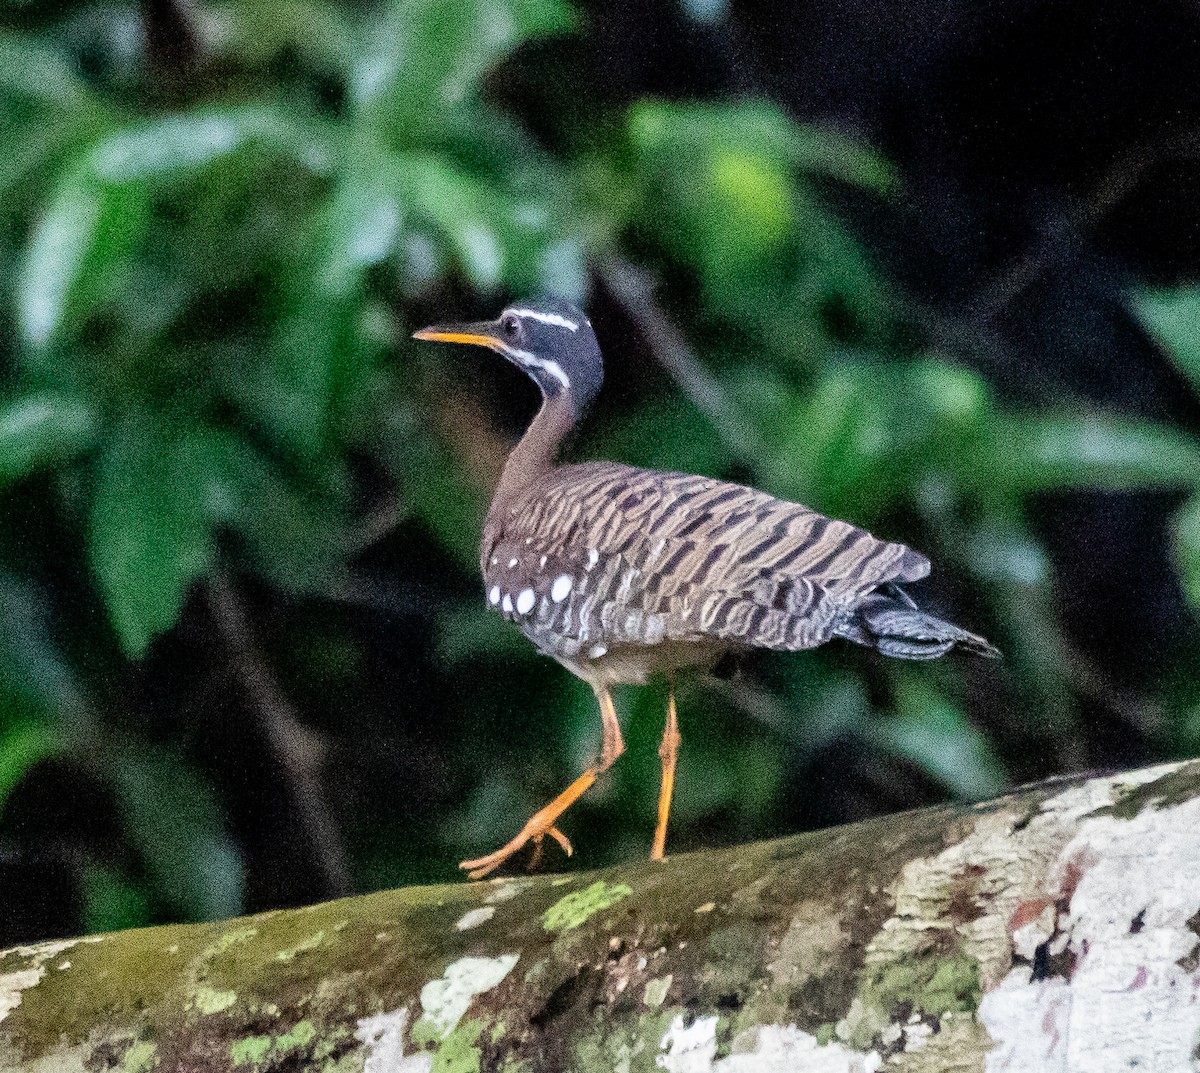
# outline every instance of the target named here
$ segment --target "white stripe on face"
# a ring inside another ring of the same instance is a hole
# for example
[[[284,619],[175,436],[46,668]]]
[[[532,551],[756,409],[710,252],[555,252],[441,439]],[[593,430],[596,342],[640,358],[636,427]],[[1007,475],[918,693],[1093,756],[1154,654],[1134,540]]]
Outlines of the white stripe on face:
[[[556,326],[575,332],[580,328],[577,323],[557,314],[522,308],[512,308],[506,311],[522,318],[530,318],[545,324]]]
[[[502,341],[497,341],[496,348],[519,364],[529,368],[544,370],[561,384],[564,389],[570,389],[569,379],[560,365],[553,361],[540,359],[528,351],[510,346]]]

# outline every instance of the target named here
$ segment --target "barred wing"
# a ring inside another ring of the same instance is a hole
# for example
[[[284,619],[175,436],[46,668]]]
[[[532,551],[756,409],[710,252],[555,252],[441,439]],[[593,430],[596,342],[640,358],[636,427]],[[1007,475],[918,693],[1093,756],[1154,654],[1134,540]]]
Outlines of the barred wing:
[[[520,623],[527,635],[550,654],[572,657],[616,645],[715,638],[742,645],[794,650],[819,646],[850,620],[859,601],[882,584],[917,580],[929,572],[928,560],[901,544],[879,541],[861,529],[747,487],[693,475],[645,470],[609,463],[561,467],[530,488],[484,542],[483,567],[489,602]]]

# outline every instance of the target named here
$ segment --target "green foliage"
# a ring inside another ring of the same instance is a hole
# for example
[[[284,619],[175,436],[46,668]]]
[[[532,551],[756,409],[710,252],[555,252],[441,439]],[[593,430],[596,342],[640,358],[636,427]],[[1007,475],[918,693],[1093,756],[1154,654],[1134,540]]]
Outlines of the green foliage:
[[[0,408],[0,488],[43,467],[63,463],[78,455],[92,445],[96,422],[94,412],[86,402],[65,396],[46,393],[30,393],[12,401]]]
[[[704,389],[634,370],[639,396],[610,388],[587,435],[588,454],[743,479],[923,548],[948,580],[941,608],[994,637],[1010,657],[1003,678],[1015,707],[1040,713],[1005,749],[977,721],[963,668],[875,668],[886,689],[844,650],[769,663],[764,675],[780,701],[741,705],[765,719],[756,729],[718,703],[688,724],[677,812],[697,830],[723,817],[739,835],[767,831],[799,763],[842,741],[916,766],[952,795],[982,797],[1003,787],[1014,752],[1057,748],[1077,729],[1076,697],[1062,675],[1051,566],[1029,520],[1039,494],[1076,488],[1177,491],[1187,498],[1174,530],[1182,584],[1200,605],[1200,442],[1187,431],[1047,399],[1038,411],[1010,409],[958,353],[930,351],[866,249],[829,205],[835,189],[886,208],[902,195],[901,177],[877,151],[828,130],[800,125],[763,100],[699,104],[647,100],[597,113],[561,157],[548,154],[491,92],[523,44],[577,27],[578,14],[562,0],[404,0],[359,4],[316,0],[199,4],[195,70],[172,82],[131,34],[119,48],[112,20],[146,18],[154,5],[91,9],[86,21],[10,5],[0,20],[0,267],[0,596],[27,586],[47,613],[21,617],[22,601],[0,599],[0,810],[44,760],[63,757],[102,778],[116,800],[137,869],[89,858],[83,881],[89,928],[234,914],[243,906],[242,861],[223,819],[220,780],[198,761],[201,717],[150,715],[127,685],[179,656],[163,635],[225,672],[226,656],[195,596],[220,570],[257,592],[278,630],[264,659],[306,718],[331,708],[325,731],[358,757],[388,733],[417,755],[442,827],[407,814],[346,831],[359,849],[391,823],[400,834],[389,862],[353,865],[398,878],[442,868],[501,835],[595,748],[595,701],[482,608],[474,576],[478,534],[501,439],[467,365],[406,341],[431,308],[449,316],[541,290],[587,300],[594,277],[630,260],[663,278],[662,301],[694,349]],[[629,735],[649,758],[594,807],[613,853],[652,795],[661,697],[647,693]],[[1200,372],[1200,291],[1138,291],[1133,311],[1193,381]],[[375,674],[364,635],[394,628],[394,573],[422,629],[404,637],[399,682]],[[399,782],[369,755],[328,781],[339,806],[369,784]],[[309,616],[329,643],[314,655],[288,626]],[[441,675],[409,701],[429,646]],[[395,554],[390,568],[371,565],[381,531]],[[199,682],[197,708],[221,705]]]
[[[968,799],[980,799],[999,794],[1005,786],[1004,766],[985,735],[970,723],[959,708],[925,684],[909,679],[902,682],[897,698],[897,716],[876,725],[875,733],[882,746],[924,768],[958,796]]]
[[[1190,285],[1173,289],[1146,289],[1134,295],[1132,305],[1133,313],[1175,361],[1182,372],[1200,386],[1200,286]]]
[[[115,758],[117,798],[133,843],[145,862],[157,896],[166,902],[172,915],[179,919],[196,920],[219,919],[237,915],[242,905],[242,867],[239,853],[223,827],[221,813],[210,786],[177,757],[139,745],[121,749]]]

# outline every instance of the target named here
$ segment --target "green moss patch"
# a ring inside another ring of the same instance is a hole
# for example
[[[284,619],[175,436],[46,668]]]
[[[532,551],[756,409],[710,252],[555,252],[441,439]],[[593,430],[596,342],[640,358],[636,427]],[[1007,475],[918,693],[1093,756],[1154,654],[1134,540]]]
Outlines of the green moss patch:
[[[1127,820],[1135,818],[1145,807],[1164,808],[1184,803],[1200,796],[1200,764],[1188,763],[1180,766],[1149,783],[1124,787],[1118,790],[1118,798],[1112,805],[1096,810],[1095,815],[1109,815],[1115,818]]]
[[[863,991],[864,1002],[881,1010],[890,1020],[895,1012],[906,1010],[938,1018],[947,1012],[975,1013],[981,998],[980,966],[975,959],[960,951],[943,954],[928,951],[912,954],[878,968]]]
[[[567,895],[552,905],[543,915],[543,926],[547,932],[565,932],[580,926],[597,913],[609,908],[633,893],[632,889],[624,884],[610,884],[600,880],[581,890]]]
[[[309,1047],[317,1036],[317,1029],[311,1021],[303,1020],[296,1024],[290,1031],[277,1036],[261,1035],[248,1037],[233,1044],[230,1052],[232,1064],[236,1067],[245,1066],[256,1068],[263,1062],[277,1063]]]

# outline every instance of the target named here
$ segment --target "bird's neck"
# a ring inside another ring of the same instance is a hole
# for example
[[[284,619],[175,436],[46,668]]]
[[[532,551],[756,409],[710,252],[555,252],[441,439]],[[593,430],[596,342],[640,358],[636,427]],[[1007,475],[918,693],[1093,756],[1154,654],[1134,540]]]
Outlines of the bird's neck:
[[[531,485],[554,468],[561,445],[575,423],[575,417],[569,400],[561,393],[546,399],[524,435],[508,456],[489,511],[489,522],[503,522],[516,498]]]

